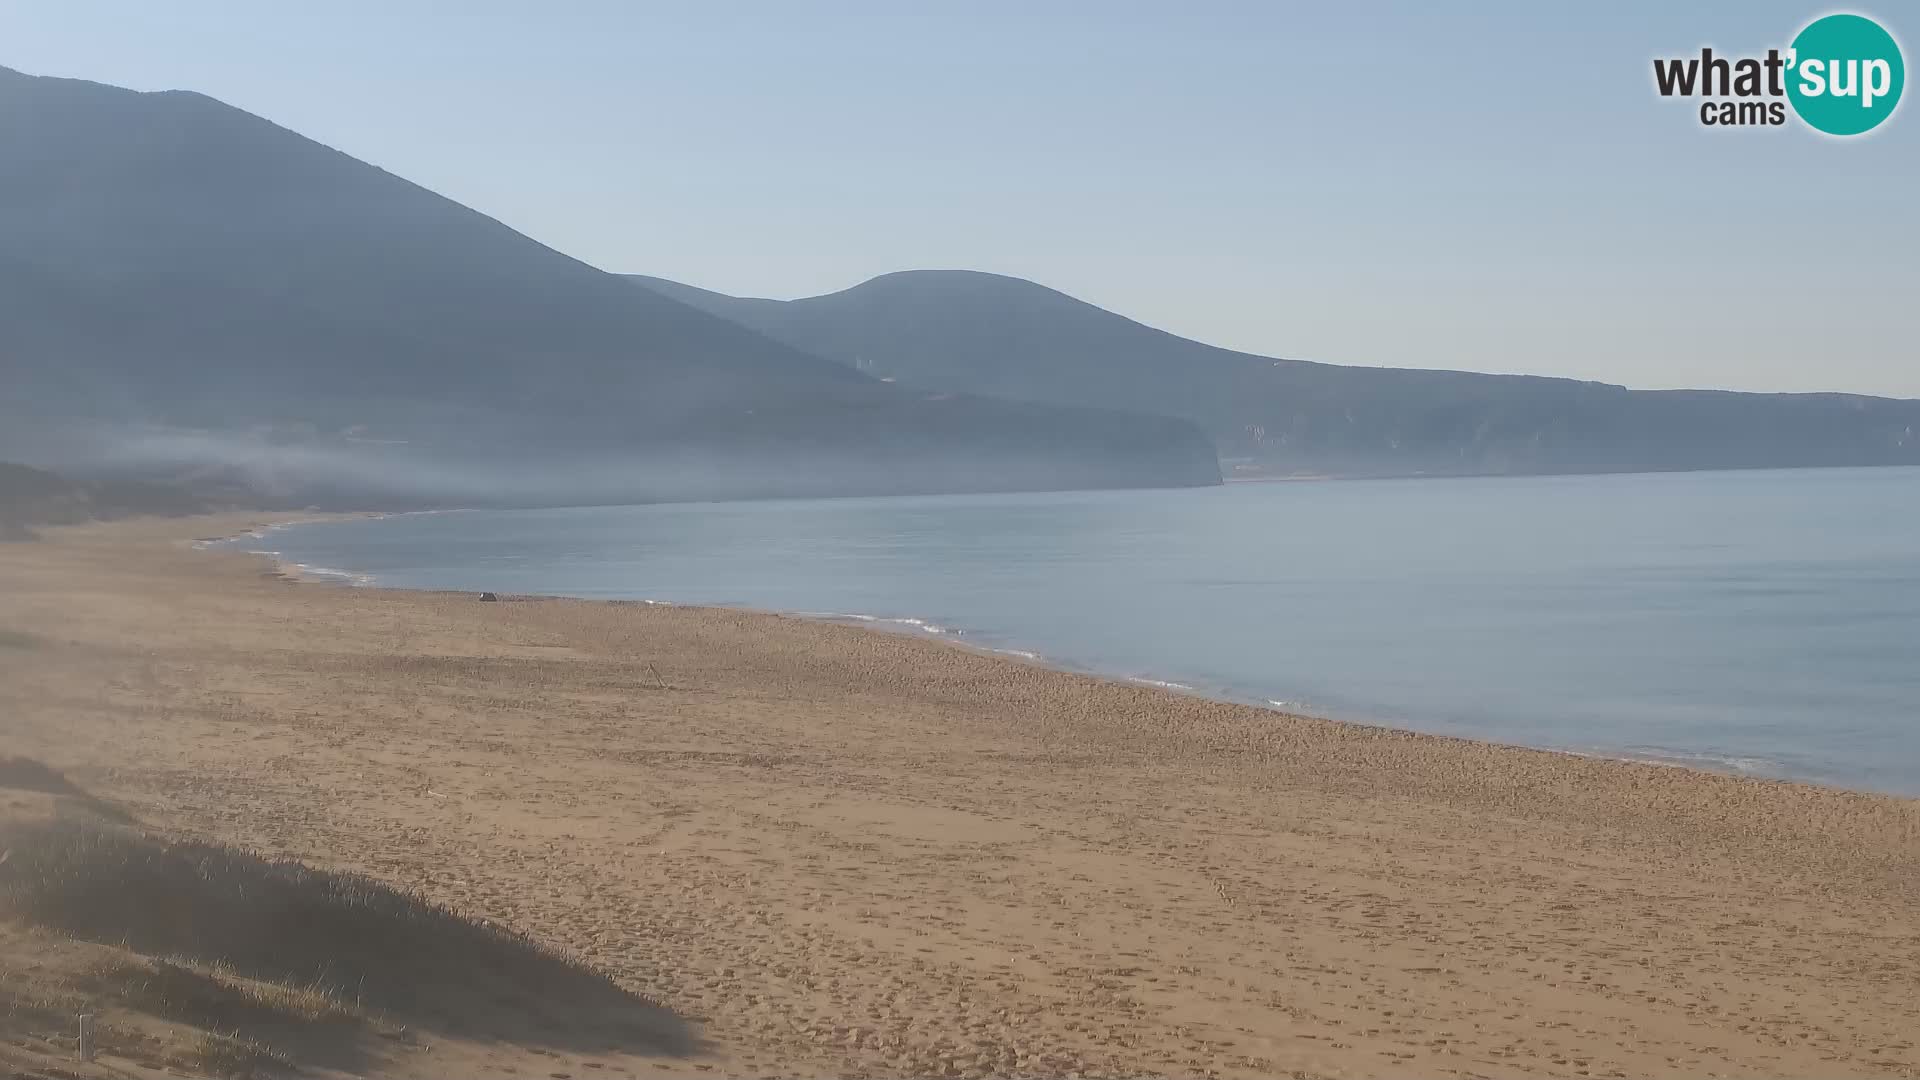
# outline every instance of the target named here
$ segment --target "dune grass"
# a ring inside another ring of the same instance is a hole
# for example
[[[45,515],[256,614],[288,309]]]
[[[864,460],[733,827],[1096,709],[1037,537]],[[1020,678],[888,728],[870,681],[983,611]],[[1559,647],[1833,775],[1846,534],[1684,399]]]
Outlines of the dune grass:
[[[82,940],[119,944],[148,956],[180,957],[256,979],[318,990],[380,1011],[427,1014],[470,993],[476,983],[501,983],[550,999],[628,997],[591,969],[505,929],[468,920],[444,908],[361,875],[323,871],[225,846],[195,842],[169,842],[137,830],[70,818],[0,825],[0,844],[9,854],[0,868],[0,912]]]
[[[72,942],[46,932],[11,927],[0,934],[0,1028],[15,1045],[35,1046],[64,1058],[77,1049],[77,1017],[85,1012],[95,1016],[95,1045],[99,1051],[153,1067],[229,1076],[285,1072],[303,1063],[360,1072],[375,1064],[364,1036],[369,1032],[391,1036],[392,1028],[343,1006],[324,991],[256,982],[219,968],[203,968],[184,961],[145,958],[117,948]]]
[[[75,812],[0,821],[0,916],[41,935],[106,947],[114,958],[53,986],[62,994],[187,1026],[201,1033],[192,1055],[234,1071],[292,1061],[353,1069],[364,1065],[365,1036],[423,1026],[473,1039],[564,1049],[616,1047],[683,1055],[692,1047],[687,1029],[671,1013],[585,965],[505,928],[467,918],[418,896],[358,874],[332,872],[219,844],[171,840],[107,815]],[[0,786],[48,793],[76,807],[91,799],[59,773],[28,759],[0,758]],[[15,987],[6,1008],[38,1023],[72,1018],[73,1000],[50,1006]]]
[[[32,758],[12,756],[0,757],[0,788],[37,792],[51,795],[84,798],[85,792],[66,778],[63,774]]]
[[[60,809],[81,811],[81,817],[119,824],[132,824],[132,818],[121,809],[96,797],[74,784],[59,772],[34,759],[14,756],[0,756],[0,789],[34,792],[57,797]],[[8,827],[0,823],[0,832]],[[0,842],[0,852],[7,849]]]

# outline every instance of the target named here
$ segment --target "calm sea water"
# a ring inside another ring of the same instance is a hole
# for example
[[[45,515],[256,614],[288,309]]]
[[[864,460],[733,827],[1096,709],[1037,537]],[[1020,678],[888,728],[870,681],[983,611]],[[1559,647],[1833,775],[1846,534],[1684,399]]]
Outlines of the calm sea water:
[[[393,586],[648,599],[860,617],[896,628],[1034,656],[1050,663],[1334,717],[1537,746],[1920,794],[1920,468],[1567,477],[1244,484],[1200,490],[818,500],[430,514],[292,527],[243,544],[355,580]]]

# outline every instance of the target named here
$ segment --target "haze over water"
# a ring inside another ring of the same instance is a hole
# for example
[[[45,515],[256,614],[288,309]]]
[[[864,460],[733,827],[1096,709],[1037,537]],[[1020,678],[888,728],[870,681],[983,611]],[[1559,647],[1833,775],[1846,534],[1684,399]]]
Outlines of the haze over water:
[[[1213,489],[773,501],[413,515],[292,527],[242,545],[389,586],[659,600],[898,620],[885,625],[989,648],[1032,653],[1046,662],[1327,716],[1547,748],[1639,758],[1920,795],[1920,468],[1243,484]]]

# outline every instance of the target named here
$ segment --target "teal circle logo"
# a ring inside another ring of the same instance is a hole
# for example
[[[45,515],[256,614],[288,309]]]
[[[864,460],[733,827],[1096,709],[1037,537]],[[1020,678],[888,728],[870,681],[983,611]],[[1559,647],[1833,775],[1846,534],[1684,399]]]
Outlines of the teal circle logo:
[[[1818,131],[1837,136],[1865,134],[1886,120],[1897,107],[1904,85],[1904,62],[1899,46],[1891,34],[1873,20],[1854,14],[1833,14],[1818,19],[1803,28],[1791,43],[1787,95],[1799,118]]]

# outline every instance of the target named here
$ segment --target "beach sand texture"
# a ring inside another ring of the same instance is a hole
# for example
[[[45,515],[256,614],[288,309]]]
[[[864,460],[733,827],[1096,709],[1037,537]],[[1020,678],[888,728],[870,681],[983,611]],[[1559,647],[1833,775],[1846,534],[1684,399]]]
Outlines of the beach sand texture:
[[[193,550],[190,537],[237,532],[258,518],[229,517],[69,527],[0,550],[0,750],[42,760],[155,827],[363,873],[567,950],[675,1012],[699,1038],[691,1058],[545,1053],[535,1071],[500,1045],[471,1060],[476,1068],[578,1076],[662,1069],[711,1075],[1912,1076],[1920,1065],[1920,801],[1508,748],[1306,719],[1056,671],[905,636],[763,614],[634,604],[369,590],[290,582],[255,558]],[[433,1072],[396,1057],[392,1072]]]

